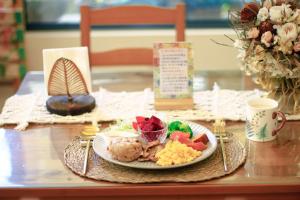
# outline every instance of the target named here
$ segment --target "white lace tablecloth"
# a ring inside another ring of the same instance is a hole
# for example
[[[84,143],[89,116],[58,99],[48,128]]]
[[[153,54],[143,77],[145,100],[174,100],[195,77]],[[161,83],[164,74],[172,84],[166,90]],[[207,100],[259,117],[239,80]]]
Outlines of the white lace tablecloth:
[[[194,93],[194,100],[195,106],[193,110],[185,110],[155,111],[153,106],[154,102],[154,97],[153,92],[149,89],[145,89],[144,91],[132,92],[112,92],[102,89],[97,92],[92,93],[96,100],[96,107],[91,113],[87,113],[77,116],[61,116],[49,113],[46,109],[45,104],[48,96],[41,94],[15,95],[7,99],[0,116],[0,125],[11,124],[17,124],[16,129],[25,130],[29,123],[47,124],[58,123],[81,123],[97,121],[109,121],[121,119],[132,119],[136,116],[146,116],[155,115],[162,116],[166,118],[173,118],[185,120],[204,120],[208,121],[216,119],[216,115],[214,115],[215,104],[213,91],[202,91]],[[228,120],[245,120],[245,109],[246,101],[251,98],[263,95],[263,93],[257,90],[247,91],[224,90],[220,90],[218,96],[217,111],[218,109],[218,117]],[[300,119],[300,115],[292,115],[287,117],[290,120],[296,120]]]

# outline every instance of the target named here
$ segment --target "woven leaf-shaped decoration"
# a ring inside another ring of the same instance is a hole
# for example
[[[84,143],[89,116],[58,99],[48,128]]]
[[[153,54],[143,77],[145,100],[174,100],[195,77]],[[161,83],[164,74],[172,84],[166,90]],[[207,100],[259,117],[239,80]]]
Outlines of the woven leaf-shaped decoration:
[[[88,94],[88,92],[86,84],[84,79],[80,71],[76,65],[75,63],[68,59],[62,57],[57,60],[56,61],[51,71],[48,82],[48,94],[52,96],[63,95],[69,95],[67,96],[75,95],[79,95]]]

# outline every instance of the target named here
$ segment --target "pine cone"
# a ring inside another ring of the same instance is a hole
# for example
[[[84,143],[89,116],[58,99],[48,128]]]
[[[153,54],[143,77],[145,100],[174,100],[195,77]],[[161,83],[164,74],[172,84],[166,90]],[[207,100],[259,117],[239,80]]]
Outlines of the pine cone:
[[[259,11],[259,6],[255,3],[251,2],[253,3],[248,3],[244,5],[243,10],[242,8],[240,15],[241,13],[241,21],[244,22],[249,22],[253,21],[256,17]]]

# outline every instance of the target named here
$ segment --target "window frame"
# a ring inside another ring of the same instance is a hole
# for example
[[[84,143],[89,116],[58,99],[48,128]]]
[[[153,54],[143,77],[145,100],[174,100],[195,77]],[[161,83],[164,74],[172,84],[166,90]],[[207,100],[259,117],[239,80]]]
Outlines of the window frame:
[[[27,1],[23,0],[25,22],[26,30],[31,31],[44,31],[50,30],[48,31],[54,30],[52,31],[59,30],[79,30],[80,28],[80,24],[78,23],[59,23],[37,22],[39,23],[33,22],[29,23],[28,21],[27,6]],[[186,28],[197,28],[202,29],[209,28],[213,28],[217,29],[222,28],[230,28],[230,24],[228,20],[226,19],[212,19],[210,20],[186,20]],[[127,29],[131,30],[132,29],[136,30],[147,29],[170,29],[174,28],[172,26],[164,25],[128,25],[122,26],[117,25],[115,26],[97,26],[93,27],[94,29],[99,30],[122,30]]]

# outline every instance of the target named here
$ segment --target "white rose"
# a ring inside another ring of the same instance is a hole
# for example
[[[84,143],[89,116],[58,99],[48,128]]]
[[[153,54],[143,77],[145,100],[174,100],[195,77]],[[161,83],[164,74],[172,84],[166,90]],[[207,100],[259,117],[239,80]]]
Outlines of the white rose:
[[[264,7],[260,9],[258,13],[257,18],[259,22],[262,22],[268,19],[269,17],[269,12],[267,8],[265,7]]]
[[[298,35],[297,25],[293,23],[287,23],[281,26],[277,26],[277,31],[278,35],[280,38],[281,43],[284,43],[291,42],[297,39]]]
[[[300,9],[297,9],[293,14],[288,20],[288,22],[293,22],[299,25],[300,25]]]
[[[283,17],[283,21],[286,22],[288,21],[293,14],[293,10],[290,8],[290,4],[284,4],[280,5],[282,6]]]
[[[269,12],[271,21],[275,22],[276,23],[282,23],[282,17],[283,19],[282,12],[282,6],[274,6],[272,7],[271,7]]]

